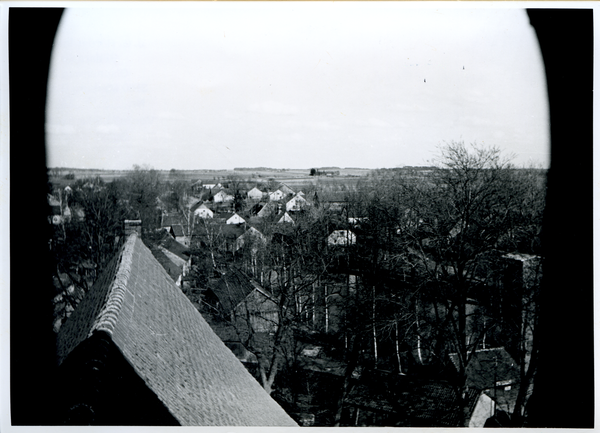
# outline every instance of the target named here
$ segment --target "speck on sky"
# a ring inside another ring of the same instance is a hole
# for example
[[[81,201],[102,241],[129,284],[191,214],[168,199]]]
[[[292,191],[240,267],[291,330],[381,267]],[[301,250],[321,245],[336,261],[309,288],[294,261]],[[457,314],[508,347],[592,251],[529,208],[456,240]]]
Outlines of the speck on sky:
[[[85,6],[75,3],[64,12],[55,41],[48,90],[47,124],[48,166],[53,167],[124,169],[143,163],[158,169],[222,169],[241,167],[307,168],[327,166],[377,168],[428,164],[441,143],[460,140],[497,146],[516,157],[513,162],[520,166],[549,166],[549,118],[544,69],[538,42],[525,10],[506,7],[425,6],[391,2],[286,2],[276,3],[216,2],[97,6],[92,3]]]

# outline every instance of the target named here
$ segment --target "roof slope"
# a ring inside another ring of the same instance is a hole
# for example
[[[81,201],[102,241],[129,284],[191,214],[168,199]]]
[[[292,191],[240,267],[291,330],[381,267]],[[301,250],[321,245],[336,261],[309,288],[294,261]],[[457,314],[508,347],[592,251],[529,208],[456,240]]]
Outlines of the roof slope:
[[[497,386],[503,386],[515,383],[519,381],[520,375],[518,367],[516,363],[510,355],[503,347],[496,348],[477,350],[474,354],[466,369],[467,379],[467,385],[480,390],[493,388]],[[458,354],[450,354],[450,359],[458,370]]]
[[[183,273],[183,266],[174,262],[164,251],[159,248],[161,247],[152,249],[152,253],[157,260],[163,267],[174,281],[177,281]]]
[[[139,238],[134,234],[129,236],[122,250],[62,328],[58,338],[58,354],[60,363],[82,341],[97,330],[105,331],[139,375],[182,425],[231,426],[295,426],[294,422],[262,388],[217,336],[187,298],[177,287]]]
[[[238,270],[232,267],[229,272],[228,272],[220,278],[209,283],[209,287],[217,297],[226,312],[228,313],[232,311],[256,288],[248,278]]]
[[[174,239],[169,235],[165,233],[160,241],[159,241],[158,245],[164,248],[174,254],[180,258],[185,261],[189,260],[190,256],[190,249],[184,245]]]

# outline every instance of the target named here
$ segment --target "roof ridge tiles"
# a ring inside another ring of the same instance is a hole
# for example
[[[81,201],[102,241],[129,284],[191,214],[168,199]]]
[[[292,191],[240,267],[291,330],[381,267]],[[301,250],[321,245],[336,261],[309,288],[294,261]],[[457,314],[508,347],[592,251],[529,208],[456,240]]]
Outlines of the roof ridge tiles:
[[[131,272],[135,243],[138,235],[134,233],[128,236],[120,259],[120,263],[117,265],[118,269],[108,294],[105,304],[93,325],[89,333],[90,337],[95,330],[105,331],[112,336],[122,305],[127,285]]]

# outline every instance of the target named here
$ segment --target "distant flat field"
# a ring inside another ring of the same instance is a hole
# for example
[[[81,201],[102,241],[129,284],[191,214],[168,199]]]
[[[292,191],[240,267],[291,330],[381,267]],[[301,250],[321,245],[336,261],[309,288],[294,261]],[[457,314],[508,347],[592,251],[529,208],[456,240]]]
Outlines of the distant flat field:
[[[272,179],[292,185],[299,185],[322,183],[336,183],[342,180],[358,179],[367,175],[372,170],[359,168],[326,169],[330,171],[339,171],[339,176],[310,176],[310,169],[291,169],[227,170],[158,170],[163,181],[173,181],[180,180],[194,182],[200,180],[206,183],[223,180],[231,176],[237,176],[243,179],[267,180]],[[54,168],[49,170],[50,181],[54,184],[68,184],[78,179],[99,177],[108,182],[127,175],[131,170],[115,170]],[[65,179],[67,174],[74,174],[74,179]]]

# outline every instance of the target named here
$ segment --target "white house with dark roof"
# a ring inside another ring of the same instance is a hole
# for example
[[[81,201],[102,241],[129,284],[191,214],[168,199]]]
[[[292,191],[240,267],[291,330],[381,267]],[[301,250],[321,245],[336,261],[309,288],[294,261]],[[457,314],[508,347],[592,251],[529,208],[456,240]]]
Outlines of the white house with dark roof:
[[[295,422],[266,392],[212,330],[204,319],[155,258],[136,233],[131,233],[120,252],[106,267],[95,284],[61,328],[57,338],[57,357],[63,388],[58,395],[56,417],[67,424],[136,425],[245,426],[296,426]]]

